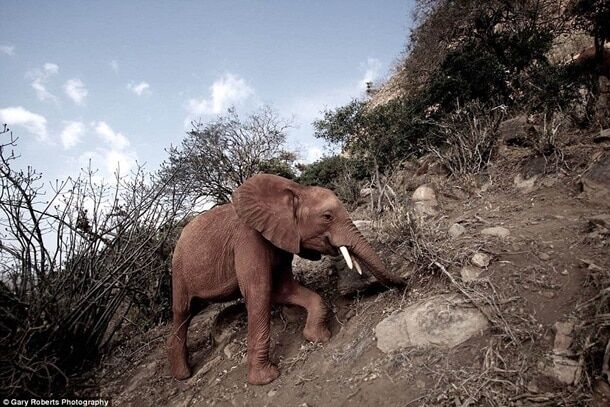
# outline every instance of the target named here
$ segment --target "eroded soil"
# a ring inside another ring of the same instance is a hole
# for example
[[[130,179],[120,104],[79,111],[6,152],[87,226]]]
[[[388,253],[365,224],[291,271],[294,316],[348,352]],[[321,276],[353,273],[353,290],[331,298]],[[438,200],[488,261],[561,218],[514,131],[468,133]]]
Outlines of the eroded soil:
[[[333,311],[329,324],[333,335],[329,343],[322,345],[308,343],[302,336],[305,314],[297,308],[276,308],[273,313],[271,355],[282,371],[280,378],[269,385],[257,387],[246,384],[245,347],[245,311],[237,305],[229,316],[219,318],[215,336],[210,334],[216,316],[225,305],[213,305],[195,318],[189,331],[189,346],[194,377],[181,383],[170,377],[165,351],[168,326],[159,327],[126,344],[104,363],[98,374],[101,394],[112,398],[115,405],[309,406],[484,405],[549,405],[581,403],[582,399],[570,399],[578,387],[561,384],[547,374],[554,336],[553,326],[557,321],[574,320],[576,306],[595,295],[590,283],[596,270],[610,267],[607,237],[592,235],[589,217],[610,212],[604,203],[585,200],[579,190],[576,176],[558,174],[539,178],[534,191],[524,193],[513,186],[512,179],[497,180],[464,196],[439,193],[442,213],[431,222],[445,231],[457,220],[466,227],[466,233],[455,239],[459,246],[491,254],[492,260],[479,282],[463,284],[471,289],[491,292],[503,319],[482,335],[471,339],[452,349],[409,349],[387,355],[378,350],[373,329],[384,317],[421,299],[440,293],[459,292],[458,288],[440,273],[412,279],[412,285],[405,290],[383,289],[346,298],[338,295],[333,277],[323,270],[312,273],[302,269],[298,275],[304,283],[322,293]],[[478,232],[488,226],[503,226],[510,230],[509,238],[483,237]],[[459,267],[447,270],[459,281]]]

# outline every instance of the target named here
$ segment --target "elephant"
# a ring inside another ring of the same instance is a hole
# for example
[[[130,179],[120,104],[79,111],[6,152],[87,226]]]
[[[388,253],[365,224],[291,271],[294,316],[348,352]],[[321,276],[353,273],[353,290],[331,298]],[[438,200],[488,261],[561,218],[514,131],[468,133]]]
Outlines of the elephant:
[[[290,304],[305,307],[307,315],[303,336],[311,342],[327,342],[332,334],[325,325],[328,309],[320,296],[297,282],[292,274],[292,261],[295,254],[310,260],[319,260],[322,255],[344,256],[349,268],[361,273],[363,265],[380,281],[389,285],[403,285],[405,280],[386,271],[382,260],[353,223],[346,209],[332,191],[321,187],[301,185],[291,180],[270,174],[257,174],[248,179],[233,192],[232,203],[217,206],[197,216],[185,226],[176,244],[172,261],[172,305],[173,319],[171,333],[167,343],[168,356],[173,377],[180,380],[188,378],[191,374],[188,362],[187,333],[189,323],[198,310],[211,302],[234,300],[243,295],[247,313],[247,382],[257,386],[270,383],[280,375],[278,369],[269,360],[271,305],[276,304]]]

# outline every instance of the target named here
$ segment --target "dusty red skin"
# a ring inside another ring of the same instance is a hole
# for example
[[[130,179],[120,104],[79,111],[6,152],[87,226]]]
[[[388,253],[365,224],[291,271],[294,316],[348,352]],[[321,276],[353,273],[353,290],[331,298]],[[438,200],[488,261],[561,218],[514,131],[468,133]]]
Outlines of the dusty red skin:
[[[300,305],[307,310],[307,319],[303,334],[309,340],[315,342],[327,342],[331,335],[325,324],[327,308],[319,295],[297,283],[293,277],[291,265],[294,253],[310,259],[319,259],[322,254],[336,255],[338,247],[346,246],[355,258],[383,282],[400,285],[403,280],[386,272],[382,261],[352,222],[348,213],[332,191],[317,187],[306,187],[278,176],[259,174],[249,179],[233,193],[233,203],[217,207],[198,216],[185,227],[174,250],[172,273],[173,295],[173,320],[172,333],[168,341],[168,354],[172,375],[179,380],[191,376],[186,341],[189,322],[198,310],[194,308],[193,299],[197,298],[210,302],[228,300],[244,296],[248,317],[248,382],[252,384],[267,384],[279,377],[279,371],[269,360],[270,309],[272,303]]]

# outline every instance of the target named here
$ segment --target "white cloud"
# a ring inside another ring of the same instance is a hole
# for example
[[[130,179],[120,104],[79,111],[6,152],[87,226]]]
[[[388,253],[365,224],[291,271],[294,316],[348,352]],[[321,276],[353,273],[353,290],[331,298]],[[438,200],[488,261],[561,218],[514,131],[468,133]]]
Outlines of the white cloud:
[[[146,93],[146,94],[150,93],[150,85],[146,82],[143,81],[137,84],[131,83],[127,84],[127,89],[140,96]]]
[[[58,73],[59,69],[58,65],[51,63],[45,63],[42,69],[36,69],[31,71],[26,74],[26,78],[32,79],[31,87],[34,89],[39,100],[44,102],[45,101],[57,102],[57,98],[53,94],[48,91],[46,87],[48,82],[50,78]]]
[[[71,79],[66,82],[64,86],[64,90],[67,96],[71,99],[78,105],[82,105],[84,102],[88,94],[88,91],[85,86],[83,82],[79,79]]]
[[[127,148],[130,144],[129,139],[121,133],[114,131],[105,121],[101,121],[93,124],[96,130],[95,131],[105,142],[109,144],[112,149],[117,150],[121,150]]]
[[[366,82],[373,82],[379,78],[380,73],[382,66],[381,61],[376,58],[368,58],[366,64],[361,65],[365,68],[365,72],[364,76],[360,82],[359,85],[360,90],[366,90]]]
[[[121,174],[125,174],[135,167],[137,158],[136,152],[130,151],[108,150],[105,151],[104,162],[107,170],[110,174],[118,170]]]
[[[210,95],[208,99],[189,99],[187,106],[187,110],[191,116],[218,114],[224,111],[232,105],[241,103],[254,94],[254,90],[250,87],[244,79],[230,73],[226,73],[214,82],[210,87]]]
[[[29,111],[20,106],[17,107],[8,107],[0,110],[0,124],[5,123],[10,126],[20,126],[24,128],[29,132],[37,136],[38,140],[47,140],[47,126],[46,128],[47,121],[45,117]]]
[[[60,135],[61,141],[65,151],[77,145],[81,141],[81,137],[85,130],[85,125],[81,122],[68,121],[64,123],[64,128]]]
[[[15,47],[10,45],[0,45],[0,52],[9,56],[13,56],[14,54]]]
[[[119,69],[119,65],[117,61],[116,60],[112,60],[109,64],[114,73],[118,73]]]
[[[79,156],[78,160],[82,167],[86,167],[90,161],[93,169],[98,168],[103,172],[99,175],[103,178],[111,177],[117,170],[124,175],[136,166],[137,153],[129,149],[130,143],[129,138],[119,132],[114,131],[107,123],[103,121],[92,122],[91,125],[96,133],[106,145],[93,150],[86,151]]]

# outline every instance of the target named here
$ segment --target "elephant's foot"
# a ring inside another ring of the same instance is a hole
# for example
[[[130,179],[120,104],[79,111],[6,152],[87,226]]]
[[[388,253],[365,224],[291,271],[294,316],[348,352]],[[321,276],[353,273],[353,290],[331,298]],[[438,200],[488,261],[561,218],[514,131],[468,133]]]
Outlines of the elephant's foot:
[[[172,366],[171,369],[171,373],[174,378],[178,380],[183,380],[189,378],[191,375],[191,371],[188,365],[181,365],[179,366]]]
[[[280,373],[278,368],[271,364],[266,365],[268,366],[260,367],[250,367],[248,370],[248,383],[254,385],[264,385],[270,383],[279,377]]]
[[[324,326],[315,326],[313,327],[306,325],[303,334],[306,339],[312,342],[319,343],[324,343],[329,341],[331,337],[331,331]]]
[[[170,371],[173,377],[179,380],[183,380],[191,376],[191,371],[188,364],[188,354],[186,354],[185,346],[181,344],[175,345],[170,338],[170,342],[168,348],[168,357],[170,364]]]

